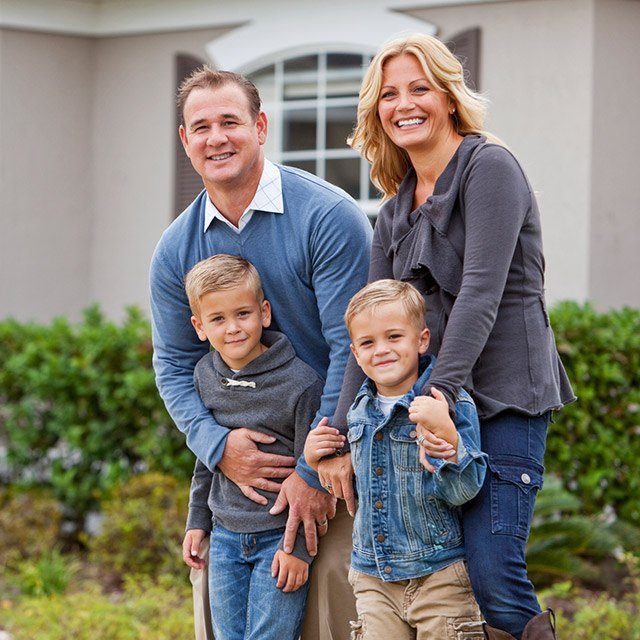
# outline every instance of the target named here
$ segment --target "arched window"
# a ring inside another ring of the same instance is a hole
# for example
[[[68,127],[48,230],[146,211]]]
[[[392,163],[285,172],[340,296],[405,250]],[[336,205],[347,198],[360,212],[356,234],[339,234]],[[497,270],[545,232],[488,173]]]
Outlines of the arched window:
[[[269,131],[264,152],[271,160],[306,170],[344,189],[370,214],[377,212],[379,194],[369,179],[369,164],[347,146],[346,140],[355,125],[358,94],[364,72],[371,58],[369,54],[358,54],[330,50],[277,59],[267,66],[244,71],[258,87],[269,122]]]

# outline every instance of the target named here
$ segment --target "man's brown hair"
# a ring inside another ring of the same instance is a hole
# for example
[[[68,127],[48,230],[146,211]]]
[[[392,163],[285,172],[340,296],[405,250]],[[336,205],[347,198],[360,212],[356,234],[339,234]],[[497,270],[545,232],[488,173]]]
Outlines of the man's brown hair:
[[[247,98],[250,112],[254,120],[258,118],[261,108],[261,100],[256,86],[246,77],[233,72],[215,70],[206,65],[197,69],[184,79],[178,90],[177,101],[182,126],[185,126],[184,117],[184,108],[187,98],[194,89],[214,89],[229,84],[234,84],[244,91]]]

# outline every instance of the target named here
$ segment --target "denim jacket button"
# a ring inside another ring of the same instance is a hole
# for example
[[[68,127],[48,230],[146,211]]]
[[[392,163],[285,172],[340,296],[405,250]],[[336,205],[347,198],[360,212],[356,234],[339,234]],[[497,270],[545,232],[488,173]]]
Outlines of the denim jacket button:
[[[375,470],[375,474],[378,476],[382,476],[383,474],[383,468],[381,467],[377,467]]]
[[[382,501],[378,500],[374,503],[374,505],[377,509],[381,509],[383,508],[383,504]]]
[[[529,484],[531,483],[531,479],[529,475],[527,473],[523,473],[521,476],[521,479],[523,483],[528,485]]]
[[[380,431],[375,434],[375,438],[377,441],[381,441],[383,438],[384,437],[382,432]]]
[[[384,534],[380,533],[376,535],[376,540],[381,543],[384,542],[385,538]]]
[[[409,436],[412,438],[416,438],[417,436],[417,432],[415,430],[411,430],[413,431],[410,431]]]
[[[388,566],[385,566],[383,570],[386,574],[390,574],[392,571],[392,567],[387,565]]]

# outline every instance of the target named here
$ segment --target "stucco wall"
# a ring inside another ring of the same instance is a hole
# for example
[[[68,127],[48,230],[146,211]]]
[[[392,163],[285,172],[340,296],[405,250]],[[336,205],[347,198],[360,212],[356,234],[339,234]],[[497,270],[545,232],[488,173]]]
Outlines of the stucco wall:
[[[92,216],[89,201],[91,174],[91,113],[94,60],[92,41],[84,38],[56,36],[3,29],[0,34],[0,317],[10,316],[46,320],[58,314],[75,315],[89,301],[90,235]]]
[[[592,191],[591,258],[590,268],[591,282],[590,296],[603,308],[626,305],[640,306],[640,252],[638,248],[640,237],[640,183],[638,153],[640,146],[640,131],[637,125],[637,113],[640,102],[640,83],[637,76],[640,71],[640,3],[636,0],[597,0],[595,6],[595,29],[593,105],[594,118],[592,156]]]
[[[412,11],[412,15],[422,18],[440,27],[439,36],[445,38],[467,28],[478,26],[482,29],[481,60],[481,89],[492,100],[487,128],[504,140],[520,160],[537,194],[543,221],[543,233],[547,265],[546,280],[547,295],[551,301],[564,298],[585,299],[589,294],[589,273],[591,168],[590,161],[592,112],[591,114],[593,3],[586,0],[523,0],[515,2],[470,4]]]

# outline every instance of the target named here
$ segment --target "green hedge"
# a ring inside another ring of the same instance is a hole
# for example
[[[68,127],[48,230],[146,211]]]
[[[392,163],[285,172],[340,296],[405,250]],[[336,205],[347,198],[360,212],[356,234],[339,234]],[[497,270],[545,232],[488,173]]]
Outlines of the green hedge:
[[[61,317],[46,326],[9,320],[0,322],[0,442],[7,442],[7,456],[1,478],[2,484],[49,487],[66,508],[67,517],[75,520],[80,528],[87,511],[95,508],[109,489],[135,472],[150,470],[162,471],[186,478],[193,468],[193,456],[186,448],[183,436],[172,423],[156,390],[151,363],[152,350],[149,324],[139,311],[130,308],[122,325],[108,321],[95,306],[85,311],[83,321],[74,325]]]
[[[80,523],[86,511],[95,507],[111,487],[136,471],[159,471],[187,478],[190,474],[193,460],[181,435],[170,420],[157,393],[152,368],[149,324],[140,312],[131,308],[121,326],[110,322],[95,308],[86,310],[83,322],[73,325],[61,318],[46,326],[9,320],[0,323],[0,443],[7,440],[9,469],[0,469],[2,484],[18,483],[49,488]],[[590,306],[568,302],[556,305],[551,314],[559,350],[580,401],[559,411],[549,433],[546,467],[561,476],[564,485],[579,495],[587,512],[598,513],[609,504],[624,519],[640,524],[640,311],[628,309],[599,314]]]
[[[565,302],[554,306],[551,317],[560,353],[578,400],[558,413],[549,433],[545,466],[560,475],[568,488],[580,496],[587,511],[595,514],[610,505],[621,518],[640,524],[640,311],[627,308],[599,314],[590,305]]]

